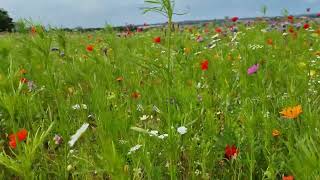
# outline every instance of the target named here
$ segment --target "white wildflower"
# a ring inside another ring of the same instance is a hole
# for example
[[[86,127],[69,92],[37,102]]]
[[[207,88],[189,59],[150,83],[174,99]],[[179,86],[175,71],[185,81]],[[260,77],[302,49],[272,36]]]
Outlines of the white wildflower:
[[[152,110],[158,113],[161,113],[160,109],[156,106],[154,104]]]
[[[169,136],[168,135],[168,134],[161,134],[163,135],[159,135],[158,138],[160,139],[164,139]]]
[[[137,111],[141,111],[140,112],[144,111],[144,109],[142,105],[140,104],[138,104],[137,107]]]
[[[177,132],[182,135],[186,134],[187,132],[187,128],[184,126],[180,126],[182,127],[177,128]]]
[[[72,106],[72,109],[77,110],[78,110],[82,107],[78,104],[76,104]]]
[[[140,116],[140,120],[143,121],[147,120],[149,117],[148,115],[143,115],[141,118]]]
[[[142,145],[138,144],[136,145],[129,150],[128,155],[129,155],[136,151],[142,147]]]
[[[87,105],[85,104],[81,104],[82,109],[86,109],[85,110],[87,109]]]
[[[152,136],[158,136],[158,133],[160,133],[156,130],[151,130],[150,132],[149,130],[149,135]]]

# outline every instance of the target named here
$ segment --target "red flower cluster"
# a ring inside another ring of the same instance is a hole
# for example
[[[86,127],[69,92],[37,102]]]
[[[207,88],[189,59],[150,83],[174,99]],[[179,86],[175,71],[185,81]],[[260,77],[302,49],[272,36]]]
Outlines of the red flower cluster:
[[[208,60],[203,60],[201,63],[201,68],[203,71],[208,70],[208,66],[209,62]]]
[[[295,17],[291,15],[287,17],[289,22],[293,23],[294,18]]]
[[[310,28],[310,26],[307,22],[306,24],[304,24],[303,28],[306,29]]]
[[[28,79],[23,77],[23,78],[20,79],[20,82],[24,84],[28,83]]]
[[[216,34],[217,33],[221,33],[222,31],[222,29],[218,27],[215,29]]]
[[[236,157],[239,152],[240,151],[236,148],[235,144],[234,146],[233,144],[231,148],[229,145],[228,143],[225,149],[225,158],[230,160],[230,159],[234,157],[235,159]]]
[[[237,22],[239,18],[238,17],[234,17],[232,18],[231,19],[232,22]]]
[[[292,27],[290,27],[289,30],[290,33],[294,33],[294,28]]]
[[[158,44],[161,43],[161,37],[155,37],[153,40],[153,42]]]
[[[20,142],[24,141],[24,139],[25,141],[28,135],[28,131],[26,129],[22,129],[15,134],[10,134],[9,137],[9,146],[13,149],[15,149],[17,144],[16,141],[17,139]]]

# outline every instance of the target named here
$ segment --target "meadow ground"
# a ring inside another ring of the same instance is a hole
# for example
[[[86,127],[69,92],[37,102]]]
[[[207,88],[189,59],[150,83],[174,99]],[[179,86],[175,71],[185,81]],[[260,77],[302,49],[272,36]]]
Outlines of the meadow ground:
[[[8,34],[0,38],[0,179],[7,179],[270,179],[320,179],[319,149],[320,135],[320,98],[320,34],[319,25],[311,21],[306,25],[304,20],[286,24],[259,21],[246,24],[242,22],[227,22],[230,27],[211,24],[201,27],[187,27],[181,30],[175,30],[171,37],[171,52],[168,53],[166,33],[158,29],[128,33],[128,37],[119,37],[111,29],[90,33],[51,31],[45,32],[39,27],[35,27],[27,34]]]

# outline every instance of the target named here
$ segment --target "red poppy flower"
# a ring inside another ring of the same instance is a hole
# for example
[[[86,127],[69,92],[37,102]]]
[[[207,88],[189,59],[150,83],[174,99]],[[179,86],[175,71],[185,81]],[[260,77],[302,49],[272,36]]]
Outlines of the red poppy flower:
[[[294,28],[292,27],[290,27],[289,30],[290,33],[294,33]]]
[[[231,19],[232,22],[237,22],[239,18],[238,17],[234,17],[232,18]]]
[[[227,143],[227,145],[225,149],[225,158],[229,159],[230,160],[232,158],[236,158],[236,157],[239,152],[240,151],[236,148],[235,144],[234,146],[233,144],[231,148]]]
[[[161,41],[161,37],[155,37],[153,40],[154,43],[160,43]]]
[[[208,66],[209,62],[208,60],[205,60],[201,62],[201,68],[203,71],[208,70]]]
[[[306,29],[310,28],[310,26],[307,22],[306,24],[304,24],[303,28]]]
[[[282,180],[294,180],[294,177],[290,175],[291,176],[283,176]]]
[[[294,19],[294,16],[291,15],[287,17],[289,22],[291,22],[292,23]]]
[[[15,134],[10,134],[8,138],[9,139],[9,143],[8,143],[11,148],[14,149],[15,149],[17,144],[16,142],[17,138],[19,142],[21,142],[27,139],[28,133],[29,132],[25,129],[23,129],[19,131]]]
[[[88,45],[86,48],[86,49],[88,52],[92,52],[94,50],[94,46],[92,45]]]
[[[10,141],[12,140],[9,141],[9,146],[13,149],[15,149],[17,144],[16,145],[16,141],[14,140]]]
[[[216,34],[217,33],[221,33],[222,31],[222,29],[218,27],[215,29]]]
[[[20,81],[22,83],[28,83],[28,79],[25,78],[21,78]]]
[[[273,40],[271,38],[267,40],[267,44],[269,45],[273,45]]]
[[[25,129],[21,129],[23,130],[18,131],[16,135],[17,135],[19,141],[23,141],[27,138],[28,134],[28,131]]]

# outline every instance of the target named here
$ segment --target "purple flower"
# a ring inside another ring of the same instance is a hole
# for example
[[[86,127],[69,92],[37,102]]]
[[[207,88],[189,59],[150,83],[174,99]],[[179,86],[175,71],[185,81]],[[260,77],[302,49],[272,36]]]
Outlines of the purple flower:
[[[54,141],[56,145],[58,145],[62,144],[63,140],[63,138],[61,136],[56,134],[53,139],[53,141]]]
[[[251,75],[257,72],[259,68],[259,64],[256,64],[254,65],[249,68],[248,69],[247,71],[248,75]]]

